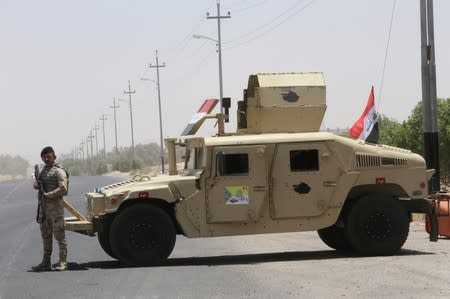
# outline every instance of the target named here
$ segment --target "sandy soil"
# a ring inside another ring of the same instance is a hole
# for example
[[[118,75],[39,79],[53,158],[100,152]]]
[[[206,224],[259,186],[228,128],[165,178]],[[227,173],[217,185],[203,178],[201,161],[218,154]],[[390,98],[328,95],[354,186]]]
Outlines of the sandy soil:
[[[0,181],[15,180],[19,179],[23,179],[26,178],[22,175],[15,175],[17,176],[11,175],[0,175]]]

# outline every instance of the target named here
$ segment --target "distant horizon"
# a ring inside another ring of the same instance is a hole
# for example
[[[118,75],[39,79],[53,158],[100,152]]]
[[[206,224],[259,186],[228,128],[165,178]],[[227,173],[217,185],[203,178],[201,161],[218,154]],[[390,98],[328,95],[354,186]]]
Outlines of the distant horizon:
[[[31,161],[39,161],[39,151],[46,145],[53,145],[58,154],[70,152],[87,140],[87,135],[98,133],[99,147],[103,148],[103,124],[101,118],[106,115],[105,126],[106,151],[111,151],[115,145],[113,98],[116,98],[118,146],[131,146],[129,97],[125,93],[131,80],[133,119],[135,144],[159,143],[159,123],[156,69],[148,66],[156,63],[155,50],[158,50],[158,61],[166,66],[160,69],[160,83],[163,137],[178,137],[204,99],[219,97],[218,56],[216,52],[217,20],[206,19],[206,13],[216,14],[216,0],[184,1],[86,1],[0,1],[0,38],[4,41],[0,58],[0,101],[1,153],[21,156]],[[286,72],[323,72],[327,91],[327,110],[323,121],[324,127],[337,128],[350,127],[364,109],[371,86],[375,86],[375,102],[379,113],[403,122],[422,98],[421,83],[419,1],[396,1],[385,74],[382,78],[393,4],[393,0],[380,1],[360,0],[337,1],[325,0],[241,0],[222,0],[221,13],[225,15],[230,11],[231,18],[222,20],[223,95],[232,98],[231,121],[226,126],[226,131],[235,131],[237,101],[241,99],[250,74]],[[450,85],[444,83],[450,80],[450,18],[446,15],[450,10],[450,1],[434,0],[434,18],[438,98],[450,98]],[[209,135],[216,131],[211,123],[198,134]],[[192,38],[195,33],[209,38]],[[384,83],[382,94],[378,94],[383,79]]]

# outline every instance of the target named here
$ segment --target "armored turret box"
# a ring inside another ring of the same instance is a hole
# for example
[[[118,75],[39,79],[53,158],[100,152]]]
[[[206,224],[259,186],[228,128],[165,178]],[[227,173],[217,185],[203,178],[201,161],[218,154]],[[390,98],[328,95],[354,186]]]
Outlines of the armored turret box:
[[[289,73],[263,74],[251,75],[249,78],[248,87],[244,92],[244,100],[238,103],[237,119],[238,125],[238,132],[242,134],[277,133],[314,132],[319,131],[320,127],[326,108],[326,91],[323,74],[319,72],[312,73]]]

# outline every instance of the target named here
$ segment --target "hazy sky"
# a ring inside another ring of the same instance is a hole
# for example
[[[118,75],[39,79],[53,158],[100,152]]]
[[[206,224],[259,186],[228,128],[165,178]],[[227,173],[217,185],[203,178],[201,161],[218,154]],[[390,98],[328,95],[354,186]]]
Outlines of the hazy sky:
[[[156,80],[156,70],[148,68],[149,63],[155,64],[155,50],[159,51],[160,63],[165,62],[167,66],[160,70],[164,136],[179,136],[188,121],[204,99],[219,97],[218,60],[215,43],[209,40],[191,38],[194,33],[217,39],[217,22],[206,18],[206,12],[216,16],[216,0],[107,0],[0,0],[0,105],[0,153],[19,154],[32,161],[37,160],[42,147],[51,143],[59,153],[69,153],[85,139],[96,124],[101,127],[100,117],[106,113],[106,148],[110,152],[114,145],[114,127],[112,97],[128,98],[123,92],[130,80],[135,93],[132,98],[134,123],[135,143],[159,142],[159,126],[156,85],[152,82],[139,80],[144,76]],[[375,86],[375,100],[380,112],[402,122],[421,98],[419,0],[397,0],[382,97],[379,92],[393,0],[222,0],[222,13],[231,12],[231,18],[222,21],[224,95],[232,98],[232,121],[227,127],[228,132],[235,130],[235,108],[247,83],[248,75],[263,72],[294,72],[323,71],[327,87],[327,110],[323,126],[330,128],[350,126],[364,109],[371,86]],[[450,0],[434,0],[438,97],[450,97]],[[118,113],[119,147],[131,145],[129,109],[127,102],[120,102]],[[102,130],[98,130],[99,148],[103,148]],[[212,133],[213,122],[207,122]]]

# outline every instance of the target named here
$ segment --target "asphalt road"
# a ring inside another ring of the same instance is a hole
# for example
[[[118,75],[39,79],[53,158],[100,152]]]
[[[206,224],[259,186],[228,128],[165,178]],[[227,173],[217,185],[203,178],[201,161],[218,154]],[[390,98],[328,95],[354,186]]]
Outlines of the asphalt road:
[[[324,245],[314,232],[201,239],[188,239],[179,236],[174,250],[166,265],[157,267],[125,268],[103,252],[96,239],[71,232],[67,233],[69,248],[69,270],[65,272],[31,272],[29,267],[40,262],[42,251],[39,229],[35,222],[36,196],[31,180],[0,182],[0,298],[335,298],[339,297],[354,298],[450,298],[450,239],[441,239],[436,243],[430,243],[421,223],[413,223],[408,241],[398,255],[387,257],[360,257],[335,252]],[[97,187],[114,182],[114,178],[100,177],[71,177],[69,201],[84,212],[83,194]],[[57,252],[53,253],[53,261],[57,260]]]

